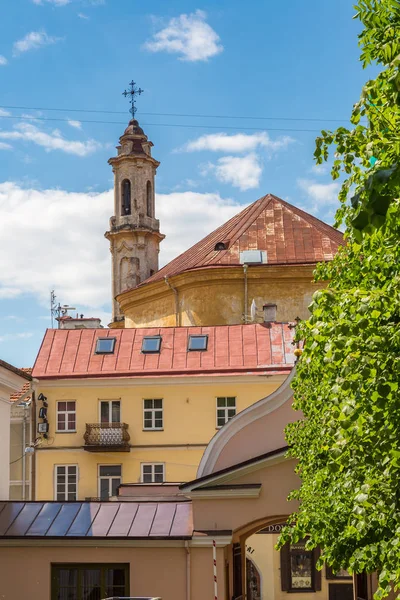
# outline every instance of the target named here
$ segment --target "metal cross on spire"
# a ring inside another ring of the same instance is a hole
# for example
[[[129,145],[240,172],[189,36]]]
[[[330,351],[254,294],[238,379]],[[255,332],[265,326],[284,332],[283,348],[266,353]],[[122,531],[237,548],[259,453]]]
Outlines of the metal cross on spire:
[[[136,84],[133,80],[129,83],[130,89],[126,90],[121,94],[125,96],[125,97],[130,96],[130,101],[131,107],[129,111],[133,117],[131,118],[135,118],[135,114],[137,110],[136,105],[135,107],[136,100],[136,96],[140,95],[145,91],[140,88],[136,88]]]

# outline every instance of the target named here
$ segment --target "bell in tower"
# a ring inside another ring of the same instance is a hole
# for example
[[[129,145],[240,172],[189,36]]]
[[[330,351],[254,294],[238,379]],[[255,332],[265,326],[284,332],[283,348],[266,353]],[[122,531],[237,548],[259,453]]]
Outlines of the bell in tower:
[[[109,241],[112,260],[112,291],[113,313],[111,326],[120,327],[123,320],[123,316],[116,298],[121,293],[138,285],[158,270],[159,245],[164,237],[159,230],[159,222],[155,217],[155,178],[156,170],[160,163],[151,156],[152,143],[146,136],[135,117],[135,97],[144,90],[138,89],[132,80],[129,91],[124,92],[124,96],[130,96],[132,118],[120,139],[120,144],[117,148],[118,155],[109,159],[114,175],[114,215],[110,220],[110,230],[104,234]]]

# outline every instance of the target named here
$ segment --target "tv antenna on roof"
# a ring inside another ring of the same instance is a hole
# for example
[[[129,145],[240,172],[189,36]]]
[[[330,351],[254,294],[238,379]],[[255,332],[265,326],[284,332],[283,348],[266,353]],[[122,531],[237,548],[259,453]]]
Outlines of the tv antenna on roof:
[[[68,311],[76,310],[76,308],[68,305],[61,305],[60,303],[56,303],[56,297],[55,292],[53,289],[50,293],[50,301],[51,323],[51,328],[55,327],[54,326],[54,319],[58,320],[58,328],[60,328],[60,318],[63,317],[68,316]]]

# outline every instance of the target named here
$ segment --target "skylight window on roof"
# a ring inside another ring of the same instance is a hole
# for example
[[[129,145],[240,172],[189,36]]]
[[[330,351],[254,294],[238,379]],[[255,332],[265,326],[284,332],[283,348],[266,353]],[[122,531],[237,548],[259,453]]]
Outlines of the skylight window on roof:
[[[162,337],[160,336],[147,336],[143,338],[141,351],[143,352],[141,353],[158,353],[160,352]]]
[[[95,354],[113,354],[115,346],[116,338],[98,338],[96,344]]]
[[[247,250],[240,253],[240,264],[267,264],[267,252],[260,250]]]
[[[208,340],[208,335],[189,335],[188,347],[188,351],[205,351],[207,350]]]

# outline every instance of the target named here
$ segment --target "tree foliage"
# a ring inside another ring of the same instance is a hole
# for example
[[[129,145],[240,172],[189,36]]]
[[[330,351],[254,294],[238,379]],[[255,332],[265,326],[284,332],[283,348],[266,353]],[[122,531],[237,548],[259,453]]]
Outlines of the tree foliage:
[[[287,427],[289,455],[298,459],[297,471],[301,478],[301,487],[291,495],[300,501],[299,509],[291,518],[292,526],[285,528],[279,544],[309,535],[309,546],[322,546],[321,564],[324,560],[335,569],[348,568],[355,572],[379,572],[379,587],[375,598],[387,597],[392,585],[400,589],[400,202],[400,2],[396,0],[360,0],[356,17],[364,24],[360,36],[361,58],[365,67],[374,62],[385,67],[375,79],[367,82],[352,113],[353,130],[341,127],[334,132],[324,132],[317,138],[315,156],[318,163],[328,159],[331,145],[336,146],[332,173],[333,178],[346,174],[339,198],[342,203],[337,214],[337,222],[346,224],[346,243],[331,263],[319,265],[316,272],[316,280],[326,282],[326,287],[315,293],[310,307],[311,317],[298,326],[297,337],[305,342],[294,382],[294,408],[302,411],[304,419]]]

